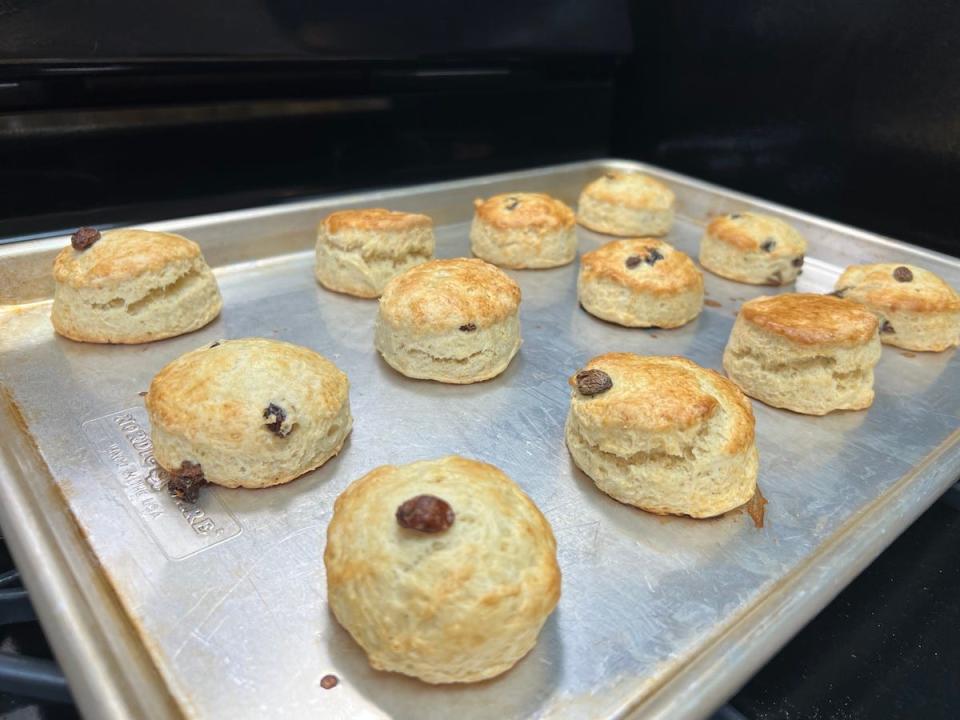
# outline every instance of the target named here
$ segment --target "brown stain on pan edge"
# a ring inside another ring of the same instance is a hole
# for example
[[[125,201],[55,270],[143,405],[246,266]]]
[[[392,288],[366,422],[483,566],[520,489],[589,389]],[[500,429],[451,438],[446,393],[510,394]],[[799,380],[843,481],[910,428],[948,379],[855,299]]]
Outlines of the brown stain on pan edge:
[[[101,562],[88,541],[88,532],[69,503],[69,482],[58,483],[46,462],[23,410],[8,387],[0,381],[0,413],[5,407],[16,428],[28,442],[30,452],[34,455],[33,462],[41,470],[46,482],[45,487],[41,487],[39,474],[29,485],[36,490],[45,490],[47,497],[39,497],[35,500],[55,502],[68,512],[62,513],[71,520],[68,526],[75,534],[85,559],[93,571],[89,576],[96,589],[95,594],[97,600],[103,599],[112,606],[112,614],[122,619],[121,628],[126,631],[128,643],[135,647],[139,645],[145,652],[142,665],[146,673],[153,676],[154,684],[161,688],[160,693],[165,702],[163,708],[155,708],[168,715],[183,718],[187,717],[180,702],[171,694],[169,686],[159,668],[154,648],[123,599],[108,569]],[[86,593],[81,593],[83,603],[93,612],[94,606]],[[136,688],[129,684],[126,696],[139,699]],[[60,562],[69,567],[70,563],[60,551]],[[189,707],[190,714],[196,715],[196,708]],[[95,607],[103,608],[102,604]]]

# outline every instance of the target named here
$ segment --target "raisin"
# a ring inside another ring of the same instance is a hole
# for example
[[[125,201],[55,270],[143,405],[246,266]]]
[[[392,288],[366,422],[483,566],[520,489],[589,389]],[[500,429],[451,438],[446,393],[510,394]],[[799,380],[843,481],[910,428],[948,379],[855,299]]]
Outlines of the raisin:
[[[845,286],[845,287],[837,289],[831,292],[826,294],[826,295],[835,297],[840,298],[844,298],[846,293],[854,286]]]
[[[212,349],[219,346],[221,344],[219,341],[215,341],[210,345],[208,349]]]
[[[782,284],[782,275],[780,270],[775,270],[767,279],[768,284],[777,285]]]
[[[913,274],[911,270],[904,266],[900,266],[894,269],[893,274],[894,279],[900,282],[909,282],[913,280]]]
[[[891,323],[887,320],[883,320],[880,327],[880,332],[886,334],[891,334],[895,333],[895,330]]]
[[[776,245],[776,241],[770,237],[760,245],[760,247],[763,251],[768,253],[772,252]]]
[[[506,210],[511,211],[515,209],[519,204],[520,200],[514,197],[508,197],[505,206]]]
[[[465,332],[472,332],[477,330],[477,327],[475,323],[472,322],[459,326],[459,330]]]
[[[205,478],[200,464],[187,461],[183,461],[179,470],[171,474],[168,481],[168,489],[177,499],[192,504],[197,501],[201,488],[209,483]]]
[[[81,227],[71,235],[71,244],[75,250],[80,251],[86,250],[101,238],[101,233],[93,227]]]
[[[604,177],[609,180],[614,180],[618,177],[612,172],[606,172],[605,174],[604,172]]]
[[[401,527],[421,532],[434,533],[445,531],[451,527],[455,519],[455,513],[447,502],[435,496],[425,494],[416,496],[407,500],[398,507],[395,514],[396,520]]]
[[[805,258],[801,255],[793,259],[791,263],[793,267],[799,268],[803,267]]]
[[[610,389],[613,385],[612,380],[608,374],[601,370],[597,369],[586,369],[577,373],[575,377],[578,392],[583,395],[588,396],[596,395],[604,392]]]
[[[326,690],[331,689],[335,687],[339,684],[339,679],[336,675],[328,674],[323,677],[320,682],[321,687]]]
[[[741,214],[737,213],[733,213],[729,215],[729,218],[733,220],[737,220],[741,218],[742,216]]]
[[[287,417],[286,411],[281,407],[271,402],[263,412],[263,418],[268,421],[266,427],[280,437],[285,437],[292,431],[292,426],[285,424]]]
[[[652,266],[658,261],[664,259],[664,256],[655,248],[645,248],[646,255],[634,255],[630,256],[626,259],[625,264],[628,269],[634,269],[642,263],[645,263]]]

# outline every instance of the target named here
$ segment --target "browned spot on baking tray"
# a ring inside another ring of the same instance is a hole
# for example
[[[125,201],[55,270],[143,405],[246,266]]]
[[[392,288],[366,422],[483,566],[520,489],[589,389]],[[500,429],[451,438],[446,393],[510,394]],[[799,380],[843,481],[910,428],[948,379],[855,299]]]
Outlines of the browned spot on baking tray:
[[[655,333],[650,333],[649,336],[651,338],[655,339],[659,336]]]
[[[47,503],[54,503],[69,510],[69,527],[76,532],[77,538],[72,541],[91,551],[82,555],[80,563],[83,567],[89,566],[89,573],[83,575],[88,591],[98,594],[98,611],[108,613],[118,619],[119,634],[114,636],[117,641],[128,643],[132,649],[142,644],[146,652],[137,653],[137,658],[128,658],[130,662],[135,662],[148,673],[147,681],[159,688],[167,688],[157,672],[155,662],[160,658],[150,636],[136,620],[136,616],[109,570],[92,550],[87,529],[80,522],[69,501],[71,495],[69,482],[64,479],[58,482],[54,478],[41,453],[21,408],[8,388],[0,382],[0,406],[6,405],[14,424],[23,432],[36,455],[36,467],[42,470],[43,479],[37,472],[31,478],[31,483],[38,491],[45,488],[49,494],[43,499]],[[167,691],[159,690],[151,694],[163,703],[158,709],[161,716],[179,716],[179,706]]]
[[[904,357],[910,358],[914,358],[916,357],[916,353],[905,351],[900,354]]]
[[[706,306],[718,308],[723,306],[721,303],[714,300],[708,299],[703,302]]]
[[[762,493],[758,485],[752,499],[746,503],[744,507],[753,521],[756,528],[759,529],[764,528],[765,506],[768,502]]]
[[[323,677],[320,682],[321,687],[326,690],[331,689],[335,687],[339,684],[339,679],[336,675],[328,674]]]

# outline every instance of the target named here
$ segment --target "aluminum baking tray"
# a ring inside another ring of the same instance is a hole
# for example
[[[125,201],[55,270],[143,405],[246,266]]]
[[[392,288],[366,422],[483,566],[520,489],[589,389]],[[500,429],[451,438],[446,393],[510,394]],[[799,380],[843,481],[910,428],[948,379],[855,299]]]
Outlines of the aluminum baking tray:
[[[960,468],[960,360],[956,352],[913,354],[886,347],[876,373],[877,398],[871,410],[810,418],[756,404],[761,489],[768,499],[766,527],[757,530],[743,512],[707,521],[652,516],[609,499],[572,465],[561,434],[568,403],[567,376],[591,356],[608,350],[684,355],[715,369],[740,302],[773,289],[734,284],[706,273],[707,306],[699,319],[677,330],[629,330],[597,320],[578,307],[575,292],[577,264],[553,270],[510,272],[522,287],[522,350],[504,374],[489,382],[461,387],[409,380],[392,371],[372,348],[376,304],[318,288],[312,274],[314,227],[332,209],[370,205],[429,213],[437,223],[438,256],[466,255],[473,198],[513,190],[545,191],[575,204],[580,188],[607,168],[643,168],[677,191],[680,215],[668,240],[694,256],[703,224],[713,214],[755,208],[784,217],[803,231],[811,246],[798,291],[826,292],[846,263],[888,261],[922,264],[960,287],[960,262],[635,162],[605,160],[158,223],[199,241],[216,272],[226,301],[221,317],[209,327],[185,337],[133,347],[77,344],[54,336],[49,323],[50,261],[65,237],[0,247],[0,413],[5,424],[0,445],[0,519],[83,710],[91,717],[393,717],[397,718],[616,717],[702,717],[723,701],[957,478]],[[334,498],[353,480],[379,464],[400,463],[457,452],[497,464],[525,488],[553,524],[563,575],[562,598],[533,652],[503,677],[471,686],[430,686],[398,675],[376,672],[327,610],[322,550]],[[258,491],[211,489],[197,508],[178,505],[157,482],[140,393],[164,364],[186,351],[221,337],[273,336],[316,348],[349,373],[355,429],[340,455],[318,470],[284,487]],[[607,239],[580,229],[582,252]],[[319,684],[328,673],[342,680],[333,690]]]

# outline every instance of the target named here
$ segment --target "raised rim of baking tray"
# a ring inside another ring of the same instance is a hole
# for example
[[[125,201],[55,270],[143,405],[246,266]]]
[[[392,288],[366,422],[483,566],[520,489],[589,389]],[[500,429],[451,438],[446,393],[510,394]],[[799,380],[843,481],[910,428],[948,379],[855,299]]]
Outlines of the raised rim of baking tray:
[[[11,396],[0,391],[0,420],[6,429],[0,436],[0,518],[12,553],[22,573],[39,616],[82,712],[91,718],[167,717],[180,712],[71,516]],[[787,575],[698,654],[634,705],[621,708],[622,717],[674,718],[704,716],[724,701],[953,483],[960,466],[960,428],[889,489],[848,520],[822,547]],[[912,254],[960,267],[958,260],[640,162],[617,159],[599,159],[443,182],[320,197],[292,203],[157,222],[144,227],[171,230],[209,226],[309,209],[387,201],[413,193],[455,189],[570,170],[618,167],[647,169],[668,180],[773,211],[780,215],[896,250],[909,249]],[[49,299],[48,286],[35,278],[6,275],[0,293],[0,303]],[[63,236],[0,246],[0,261],[39,253],[50,256],[65,243]],[[225,256],[215,266],[250,259],[242,254]]]

